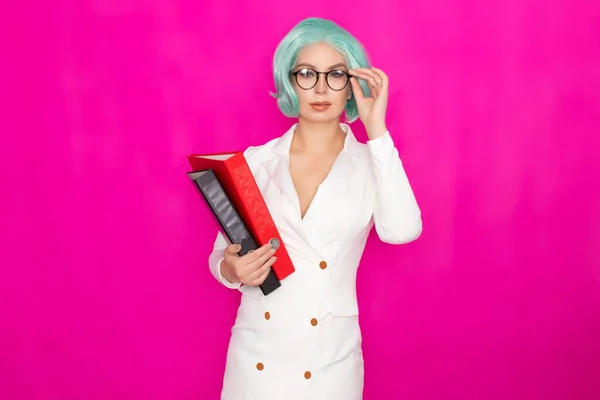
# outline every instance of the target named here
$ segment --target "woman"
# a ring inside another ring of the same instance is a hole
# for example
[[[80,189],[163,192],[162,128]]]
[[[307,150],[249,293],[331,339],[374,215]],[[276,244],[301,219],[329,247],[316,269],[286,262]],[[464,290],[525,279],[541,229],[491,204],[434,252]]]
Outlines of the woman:
[[[361,399],[363,388],[363,363],[355,286],[357,269],[369,232],[374,225],[381,241],[397,244],[413,241],[420,235],[422,227],[420,210],[385,122],[388,93],[388,78],[382,70],[370,66],[362,46],[352,35],[331,21],[309,17],[295,26],[280,43],[274,57],[275,96],[282,113],[298,120],[283,136],[247,150],[245,156],[296,269],[294,273],[283,280],[281,288],[265,297],[257,286],[264,280],[277,255],[269,245],[242,257],[238,257],[239,245],[227,243],[223,235],[218,233],[209,262],[213,275],[226,287],[240,290],[243,294],[230,341],[222,395],[223,400]],[[339,122],[343,113],[349,123],[360,117],[369,137],[366,144],[359,143],[346,123]]]

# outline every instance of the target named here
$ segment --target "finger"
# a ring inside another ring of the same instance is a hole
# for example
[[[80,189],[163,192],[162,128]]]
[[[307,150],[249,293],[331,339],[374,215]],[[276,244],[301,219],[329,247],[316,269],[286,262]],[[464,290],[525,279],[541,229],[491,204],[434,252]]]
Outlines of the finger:
[[[269,272],[269,270],[277,260],[277,257],[273,256],[263,263],[256,271],[256,276],[260,276],[266,272]]]
[[[251,261],[252,261],[256,260],[265,254],[272,249],[272,244],[268,243],[259,248],[243,256]]]
[[[272,267],[277,260],[277,258],[278,257],[274,256],[270,258],[258,269],[259,274],[261,274],[267,271]]]
[[[377,93],[378,86],[376,81],[371,77],[364,80],[366,81],[368,86],[370,89],[372,96],[375,96]]]
[[[275,254],[276,250],[274,249],[270,249],[264,254],[255,260],[251,262],[248,266],[253,270],[259,269],[260,267],[261,266],[265,263]]]
[[[361,77],[365,77],[369,76],[372,77],[376,76],[372,70],[365,68],[355,68],[357,69],[352,69],[348,72],[352,75],[360,75]]]
[[[360,78],[364,80],[367,84],[370,90],[370,94],[373,98],[377,98],[379,94],[378,91],[379,85],[378,87],[375,83],[374,78],[361,74],[355,74]],[[363,94],[363,99],[364,97],[364,92]]]
[[[357,102],[364,100],[364,94],[362,88],[359,83],[356,77],[351,77],[350,79],[354,96]]]
[[[274,256],[270,258],[263,264],[257,269],[249,274],[247,279],[250,281],[253,281],[257,279],[263,275],[268,274],[269,271],[273,265],[277,260],[277,257]]]
[[[257,279],[255,284],[260,285],[265,280],[269,273],[273,264],[277,261],[277,257],[273,257],[268,261],[260,269],[261,273]]]
[[[237,255],[241,250],[242,246],[239,244],[233,244],[228,246],[227,246],[224,251],[225,254],[232,255]]]
[[[374,67],[372,67],[371,70],[383,81],[387,80],[388,78],[387,74],[385,74],[385,72],[378,68]]]
[[[366,81],[371,87],[375,87],[376,86],[376,82],[374,76],[366,73],[356,71],[353,75]]]
[[[373,68],[358,68],[353,71],[359,72],[358,73],[366,75],[372,78],[377,84],[381,83],[382,79],[382,78],[378,73],[377,74]]]
[[[371,86],[374,93],[374,97],[378,97],[383,95],[386,96],[389,86],[389,79],[387,75],[380,69],[375,67],[370,68],[372,69],[361,68],[362,73],[377,77],[376,79],[377,83],[376,87]]]
[[[262,284],[266,279],[269,273],[269,270],[267,270],[267,271],[257,278],[249,283],[250,286],[258,286]]]
[[[388,85],[389,83],[389,77],[382,70],[375,67],[372,67],[372,70],[380,77],[382,84],[384,87]]]

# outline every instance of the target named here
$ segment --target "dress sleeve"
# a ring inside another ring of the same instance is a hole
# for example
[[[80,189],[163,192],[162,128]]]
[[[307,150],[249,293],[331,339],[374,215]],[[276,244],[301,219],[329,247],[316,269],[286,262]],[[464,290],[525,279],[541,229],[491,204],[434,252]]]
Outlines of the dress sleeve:
[[[236,289],[240,288],[241,284],[239,283],[232,283],[225,279],[221,274],[220,270],[221,262],[223,261],[225,248],[230,244],[220,230],[216,237],[211,254],[209,255],[209,259],[208,261],[210,270],[215,279],[223,285],[228,288],[232,289]]]
[[[421,212],[392,138],[388,132],[375,139],[367,141],[367,145],[370,154],[374,180],[373,197],[373,216],[377,234],[383,242],[394,244],[402,244],[416,240],[422,232],[422,225]]]

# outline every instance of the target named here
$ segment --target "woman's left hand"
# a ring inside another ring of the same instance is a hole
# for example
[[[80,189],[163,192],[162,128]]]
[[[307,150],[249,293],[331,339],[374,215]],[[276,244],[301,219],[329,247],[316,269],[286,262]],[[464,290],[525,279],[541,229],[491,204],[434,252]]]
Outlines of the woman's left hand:
[[[373,67],[371,68],[358,68],[349,71],[352,76],[351,79],[352,90],[357,104],[359,116],[365,126],[369,139],[372,140],[384,134],[387,130],[385,121],[388,98],[388,90],[389,84],[387,75],[380,69]],[[368,83],[371,93],[371,97],[365,97],[357,78],[363,79]]]

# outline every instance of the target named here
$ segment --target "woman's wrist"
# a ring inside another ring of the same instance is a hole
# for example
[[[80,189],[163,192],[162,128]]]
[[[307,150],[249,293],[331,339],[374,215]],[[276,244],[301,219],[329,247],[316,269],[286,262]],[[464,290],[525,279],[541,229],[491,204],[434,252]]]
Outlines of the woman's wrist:
[[[227,263],[225,259],[223,259],[220,264],[220,271],[219,271],[222,277],[227,281],[232,284],[239,283],[239,282],[238,278],[237,280],[234,273],[233,275],[233,268]]]

